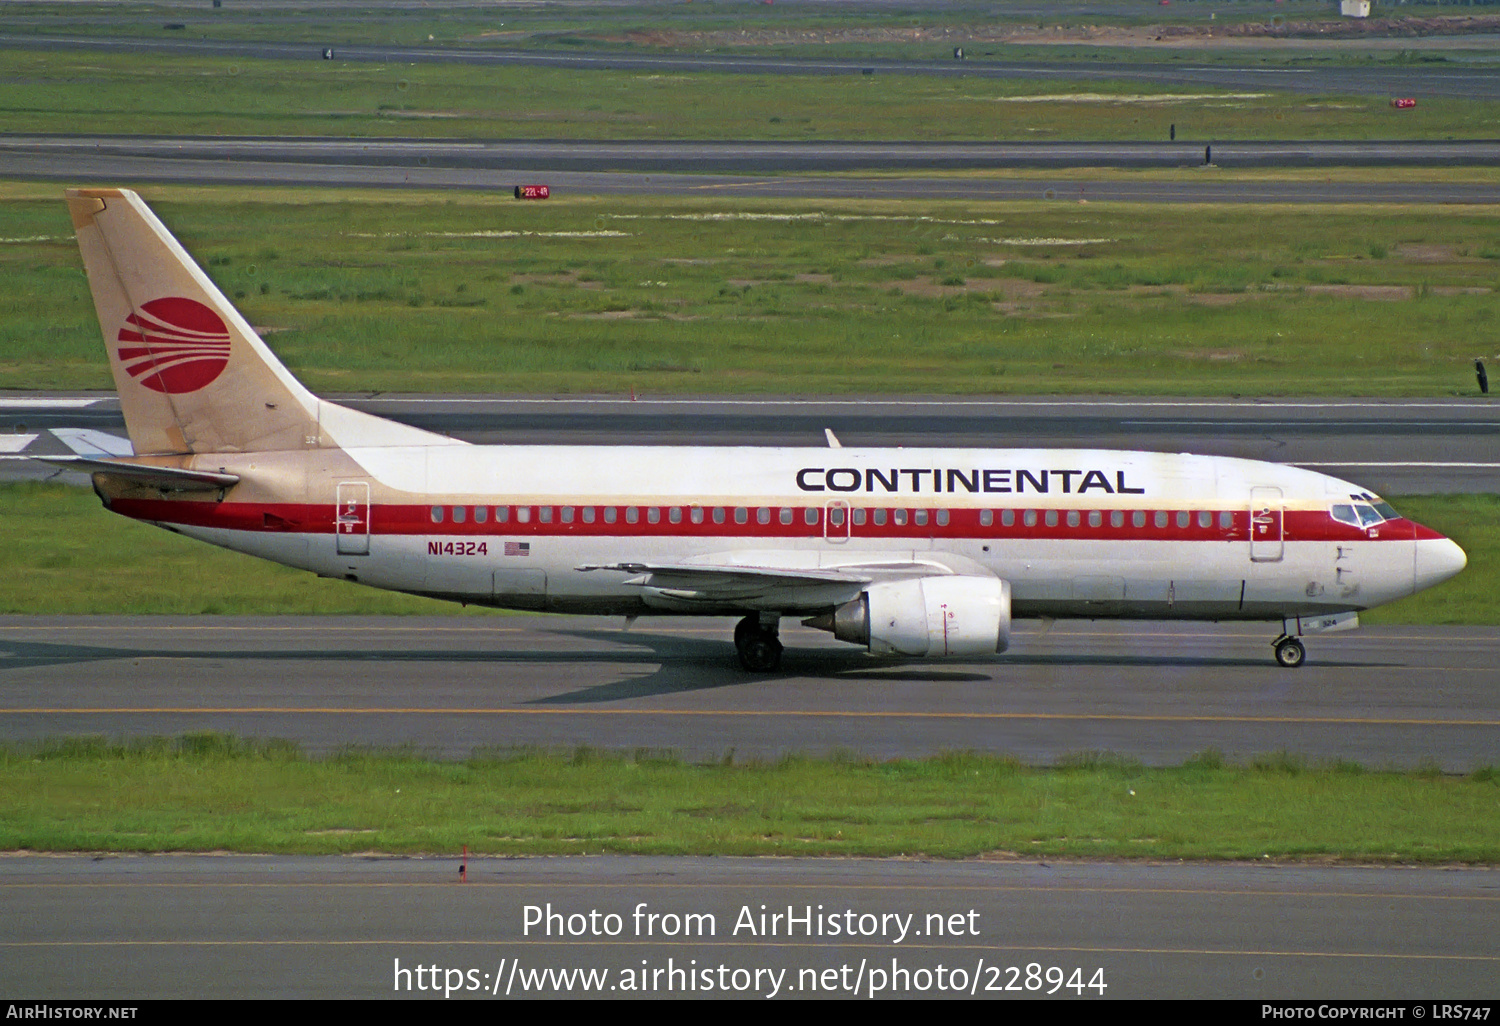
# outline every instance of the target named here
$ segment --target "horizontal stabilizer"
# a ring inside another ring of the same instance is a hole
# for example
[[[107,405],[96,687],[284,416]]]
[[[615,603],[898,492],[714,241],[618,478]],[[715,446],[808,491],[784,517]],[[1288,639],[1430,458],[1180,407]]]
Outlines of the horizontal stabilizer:
[[[237,474],[130,463],[76,456],[48,456],[35,458],[72,470],[87,473],[105,473],[162,490],[175,491],[211,491],[231,487],[241,480]]]
[[[69,428],[51,428],[51,433],[55,436],[77,455],[88,457],[115,457],[135,455],[132,445],[128,439],[93,429]]]

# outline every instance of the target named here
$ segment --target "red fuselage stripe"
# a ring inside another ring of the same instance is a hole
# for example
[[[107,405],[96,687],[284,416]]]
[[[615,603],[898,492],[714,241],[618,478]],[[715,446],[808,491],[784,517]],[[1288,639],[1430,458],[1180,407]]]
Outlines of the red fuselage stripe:
[[[378,505],[345,508],[339,525],[346,534],[440,537],[731,537],[777,539],[824,538],[999,540],[1026,539],[1144,541],[1248,542],[1252,518],[1248,511],[1230,511],[1230,526],[1220,527],[1220,511],[1210,511],[1210,526],[1199,526],[1198,510],[1188,510],[1188,526],[1178,526],[1177,510],[1167,510],[1167,526],[1156,527],[1155,511],[1147,510],[1145,526],[1133,526],[1132,510],[1123,510],[1123,525],[1111,526],[1111,509],[1099,510],[1101,523],[1091,527],[1088,510],[1079,510],[1078,525],[1069,525],[1068,510],[1037,510],[1036,524],[1026,525],[1024,508],[1015,508],[1013,524],[1002,524],[1001,510],[992,510],[993,523],[983,525],[979,508],[947,508],[948,524],[938,524],[938,509],[926,509],[927,523],[916,523],[916,509],[906,508],[907,523],[896,524],[893,510],[887,507],[885,524],[873,523],[873,510],[866,507],[864,524],[826,525],[827,513],[822,507],[811,507],[818,515],[815,524],[806,524],[804,507],[793,508],[792,524],[780,522],[781,507],[770,507],[770,523],[759,523],[757,507],[723,507],[724,522],[714,522],[714,507],[702,507],[703,522],[692,523],[689,506],[680,506],[681,522],[670,522],[669,507],[596,507],[593,523],[582,522],[582,506],[508,507],[508,520],[498,522],[490,505],[486,522],[474,522],[474,506],[463,506],[465,521],[453,522],[454,505],[442,505],[443,521],[434,522],[432,505]],[[336,534],[336,506],[320,504],[244,503],[120,498],[111,503],[112,510],[132,518],[170,524],[256,532]],[[1368,530],[1337,522],[1327,512],[1287,510],[1282,516],[1281,539],[1287,542],[1404,541],[1443,536],[1405,519],[1390,520]],[[1273,523],[1261,537],[1272,544],[1277,537]],[[746,523],[736,523],[736,508],[747,509]],[[605,522],[604,509],[616,510],[615,522]],[[649,522],[648,509],[659,510],[659,522]],[[528,509],[529,520],[521,523],[516,511]],[[572,509],[572,522],[562,522],[564,508]],[[636,522],[627,522],[627,509],[636,509]],[[1047,512],[1057,513],[1055,525],[1046,523]],[[550,510],[550,521],[541,520],[541,510]]]

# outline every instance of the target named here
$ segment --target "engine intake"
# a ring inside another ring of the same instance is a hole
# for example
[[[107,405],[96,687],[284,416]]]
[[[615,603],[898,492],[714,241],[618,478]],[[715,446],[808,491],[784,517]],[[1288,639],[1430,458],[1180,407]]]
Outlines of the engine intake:
[[[896,654],[937,658],[987,655],[1007,650],[1011,623],[1011,591],[1009,582],[992,577],[954,575],[922,578],[873,584],[855,599],[827,614],[804,621],[805,625],[832,632],[840,640],[866,646],[873,654]]]

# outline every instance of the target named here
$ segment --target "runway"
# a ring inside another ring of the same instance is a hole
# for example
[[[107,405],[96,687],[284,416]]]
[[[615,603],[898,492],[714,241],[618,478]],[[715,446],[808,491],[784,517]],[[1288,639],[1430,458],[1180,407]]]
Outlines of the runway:
[[[364,411],[481,444],[675,444],[823,446],[830,427],[845,446],[1018,447],[1101,448],[1200,453],[1296,464],[1343,477],[1387,495],[1500,492],[1500,407],[1484,398],[1387,400],[1329,399],[1266,400],[1080,397],[1073,398],[905,397],[706,397],[346,395],[328,397]],[[70,451],[49,429],[86,428],[124,436],[124,427],[115,396],[12,392],[0,398],[0,439],[12,437],[4,456],[65,454]],[[54,467],[0,456],[0,480],[53,476]]]
[[[1440,1000],[1489,1000],[1500,959],[1493,927],[1497,898],[1490,869],[1272,866],[608,857],[470,860],[466,883],[458,883],[458,858],[86,857],[0,859],[0,891],[8,913],[0,922],[0,990],[29,999],[132,1000],[156,998],[421,998],[517,998],[531,996],[677,997],[956,996],[1094,1001],[1105,998]],[[581,936],[557,936],[570,922],[585,925],[592,911],[597,927]],[[774,932],[759,932],[761,908],[784,917]],[[815,927],[785,926],[787,910]],[[554,934],[544,934],[550,905]]]
[[[171,146],[135,147],[143,152],[95,152],[88,144],[51,150],[10,144],[0,137],[0,178],[116,186],[126,183],[155,183],[411,189],[486,189],[509,193],[517,184],[547,184],[555,195],[645,195],[790,198],[941,199],[979,201],[1067,201],[1157,203],[1387,203],[1492,204],[1500,201],[1500,184],[1467,182],[1250,181],[1215,179],[1218,170],[1237,158],[1246,166],[1333,166],[1346,163],[1422,163],[1445,160],[1447,152],[1492,154],[1480,163],[1495,163],[1500,144],[1436,144],[1403,149],[1407,156],[1384,156],[1341,144],[1330,149],[1296,144],[1296,152],[1277,155],[1248,144],[1213,144],[1214,167],[1203,167],[1204,148],[1137,147],[1138,156],[1101,146],[1023,150],[991,168],[1133,166],[1198,167],[1203,175],[1191,180],[1116,180],[1060,170],[1056,178],[934,177],[918,173],[924,166],[975,167],[972,153],[951,157],[946,165],[928,150],[880,157],[818,156],[813,148],[786,147],[781,155],[741,147],[716,159],[706,146],[702,157],[680,159],[660,146],[615,144],[622,152],[607,156],[604,144],[562,143],[528,149],[524,144],[359,143],[334,145],[322,156],[299,141],[273,140],[247,146],[238,157],[215,159],[188,151],[171,152]],[[878,159],[916,172],[902,177],[862,177],[854,170],[836,174],[787,172],[813,165],[865,168]],[[757,166],[759,174],[685,173],[693,168],[721,168],[727,165]],[[1460,155],[1460,164],[1479,159]]]
[[[292,740],[317,753],[348,744],[412,745],[443,758],[466,758],[477,748],[671,749],[690,759],[747,759],[848,751],[884,760],[970,749],[1048,765],[1080,752],[1107,752],[1153,765],[1170,765],[1212,748],[1237,761],[1282,750],[1310,760],[1349,760],[1369,767],[1433,765],[1455,773],[1495,764],[1500,716],[1500,630],[1491,628],[1378,627],[1308,639],[1309,658],[1302,670],[1282,670],[1272,661],[1270,625],[1020,622],[1007,655],[982,661],[884,662],[788,620],[781,635],[787,650],[779,673],[751,676],[737,667],[727,619],[645,618],[625,632],[620,619],[534,616],[471,618],[0,617],[0,740],[15,741],[63,735],[173,736],[202,730]]]
[[[1223,168],[1372,166],[1485,167],[1500,162],[1500,141],[1488,140],[1101,142],[916,142],[653,140],[482,140],[358,138],[26,135],[8,134],[0,138],[0,154],[49,155],[59,160],[79,157],[190,162],[266,162],[336,166],[552,171],[662,171],[680,174],[736,172],[771,173],[876,170],[1051,168],[1193,168],[1211,162]]]

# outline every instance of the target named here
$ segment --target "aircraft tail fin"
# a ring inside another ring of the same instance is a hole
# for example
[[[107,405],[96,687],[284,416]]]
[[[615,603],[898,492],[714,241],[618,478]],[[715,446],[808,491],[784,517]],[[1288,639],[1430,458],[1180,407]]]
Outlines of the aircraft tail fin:
[[[131,443],[136,455],[250,452],[375,445],[423,445],[463,443],[321,401],[296,380],[136,193],[126,189],[85,188],[67,190],[66,197],[89,281]]]
[[[317,447],[317,400],[277,360],[246,321],[135,193],[124,189],[70,189],[66,194],[131,441],[137,454],[237,452]]]

